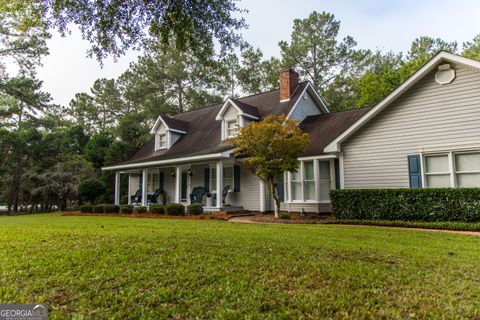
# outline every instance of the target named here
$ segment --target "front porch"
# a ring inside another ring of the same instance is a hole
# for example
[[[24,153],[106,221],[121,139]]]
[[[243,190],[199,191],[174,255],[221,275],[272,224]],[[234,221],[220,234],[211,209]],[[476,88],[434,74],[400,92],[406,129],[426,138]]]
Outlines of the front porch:
[[[126,195],[128,204],[147,206],[154,204],[179,203],[186,206],[193,203],[201,203],[205,212],[225,211],[230,212],[244,211],[243,207],[236,200],[236,195],[240,190],[240,168],[234,163],[233,159],[229,159],[200,163],[188,163],[176,165],[162,166],[128,170],[116,172],[115,185],[115,204],[120,204]],[[120,188],[122,175],[128,175],[128,186],[125,191]],[[161,193],[160,198],[155,196]]]

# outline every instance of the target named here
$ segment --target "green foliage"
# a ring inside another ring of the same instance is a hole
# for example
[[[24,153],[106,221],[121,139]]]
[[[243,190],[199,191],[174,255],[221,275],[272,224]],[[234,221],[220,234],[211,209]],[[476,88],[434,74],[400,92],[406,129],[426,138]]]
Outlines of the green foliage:
[[[164,214],[164,206],[162,205],[150,205],[149,208],[149,212],[153,214]]]
[[[143,213],[147,213],[147,207],[143,206],[137,206],[135,207],[134,208],[134,213],[138,213],[142,214]]]
[[[281,68],[281,64],[279,59],[273,57],[268,60],[264,60],[262,51],[258,48],[256,50],[249,48],[242,52],[242,63],[237,67],[236,74],[239,84],[243,92],[250,94],[257,94],[266,91],[278,88],[279,86],[279,72]]]
[[[94,205],[93,208],[93,213],[104,213],[104,206],[107,204],[97,204],[99,205]]]
[[[246,26],[244,21],[238,14],[244,12],[237,7],[237,1],[229,0],[210,1],[204,0],[192,0],[171,2],[164,0],[157,1],[153,3],[142,1],[127,1],[101,2],[92,0],[66,1],[61,0],[47,1],[35,1],[17,0],[0,2],[0,12],[10,12],[19,17],[17,29],[24,30],[31,30],[45,25],[56,29],[63,34],[68,33],[68,28],[74,25],[79,28],[82,33],[82,37],[91,43],[91,47],[88,52],[90,56],[95,56],[99,61],[109,55],[118,57],[130,49],[140,48],[146,36],[147,31],[158,36],[163,44],[175,46],[180,50],[192,49],[200,56],[208,56],[214,49],[214,43],[218,44],[223,51],[232,49],[242,43],[241,38],[235,31]]]
[[[104,213],[119,213],[120,209],[120,207],[119,205],[115,205],[108,204],[104,205]]]
[[[279,218],[282,219],[290,220],[291,218],[291,216],[289,212],[283,211],[279,213]]]
[[[480,61],[480,34],[477,34],[471,42],[470,41],[466,42],[463,43],[463,50],[462,55],[468,58],[474,59]]]
[[[107,133],[99,133],[92,136],[90,140],[87,144],[85,148],[85,158],[92,163],[94,167],[99,169],[104,166],[108,153],[113,142],[113,138]]]
[[[326,90],[335,80],[343,85],[349,83],[344,79],[353,72],[362,63],[369,52],[353,49],[357,44],[352,37],[348,36],[339,40],[340,21],[335,19],[335,15],[325,12],[320,13],[313,11],[306,19],[295,19],[293,29],[291,35],[290,43],[281,40],[279,44],[284,66],[294,68],[300,73],[300,77],[304,80],[309,80],[318,91],[323,100],[330,106],[337,110],[340,109],[334,105],[332,99],[326,93],[334,93],[334,89]],[[340,88],[340,85],[335,85],[334,88]]]
[[[123,205],[127,205],[128,203],[128,201],[129,195],[122,195],[121,197],[120,204]]]
[[[278,117],[269,115],[259,122],[253,122],[248,126],[242,129],[237,137],[231,140],[232,146],[236,148],[235,157],[249,170],[258,177],[265,182],[271,191],[276,203],[276,213],[278,213],[280,205],[276,185],[279,177],[285,172],[296,172],[298,168],[298,158],[304,151],[309,142],[309,135],[302,132],[296,121],[286,119],[285,114]]]
[[[185,207],[181,204],[173,203],[169,203],[165,205],[165,214],[175,216],[183,216],[185,213]]]
[[[134,210],[134,206],[132,205],[121,205],[120,208],[120,213],[132,214]]]
[[[96,204],[94,202],[106,192],[106,188],[105,184],[101,181],[95,178],[85,180],[81,181],[78,185],[78,193],[80,197],[88,201],[92,204]]]
[[[331,190],[332,212],[337,219],[362,219],[370,220],[374,219],[416,221],[480,221],[480,188],[458,188],[428,189],[357,189]]]
[[[192,204],[188,205],[186,209],[187,209],[187,214],[190,215],[199,215],[203,213],[203,207],[201,204],[195,203],[197,204]]]
[[[81,207],[80,205],[80,209],[79,207],[81,213],[92,213],[93,211],[93,206],[91,205],[82,205]]]

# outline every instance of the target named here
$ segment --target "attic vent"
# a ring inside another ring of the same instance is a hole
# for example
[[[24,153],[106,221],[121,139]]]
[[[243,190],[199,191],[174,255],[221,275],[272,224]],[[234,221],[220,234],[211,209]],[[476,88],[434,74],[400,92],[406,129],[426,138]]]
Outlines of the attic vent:
[[[451,68],[450,64],[443,64],[438,67],[438,70],[435,75],[435,81],[440,84],[442,84],[442,85],[451,83],[455,78],[455,70]]]

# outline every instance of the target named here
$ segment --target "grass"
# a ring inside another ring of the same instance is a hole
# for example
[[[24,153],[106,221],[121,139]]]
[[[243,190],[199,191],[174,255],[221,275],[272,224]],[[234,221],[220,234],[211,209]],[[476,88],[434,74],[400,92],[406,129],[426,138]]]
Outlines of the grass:
[[[480,316],[480,237],[474,236],[372,227],[325,225],[251,225],[214,221],[201,221],[72,216],[67,217],[54,214],[0,217],[0,303],[49,303],[50,319],[89,318],[113,319],[190,318],[234,319],[325,318],[405,318],[472,319]]]
[[[347,219],[345,220],[334,220],[325,222],[331,224],[362,225],[379,226],[400,227],[413,228],[434,229],[447,230],[470,231],[480,231],[480,222],[459,222],[455,221],[435,222],[413,221],[389,220],[363,220]]]

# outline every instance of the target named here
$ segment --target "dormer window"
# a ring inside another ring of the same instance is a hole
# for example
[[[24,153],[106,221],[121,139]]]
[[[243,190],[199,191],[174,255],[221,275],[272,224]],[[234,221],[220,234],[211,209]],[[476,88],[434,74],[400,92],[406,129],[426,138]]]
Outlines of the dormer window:
[[[227,137],[230,138],[237,136],[239,131],[239,127],[237,121],[238,120],[230,120],[226,122],[227,126]]]
[[[165,149],[167,147],[167,143],[166,134],[158,134],[157,137],[157,145],[156,149]]]

